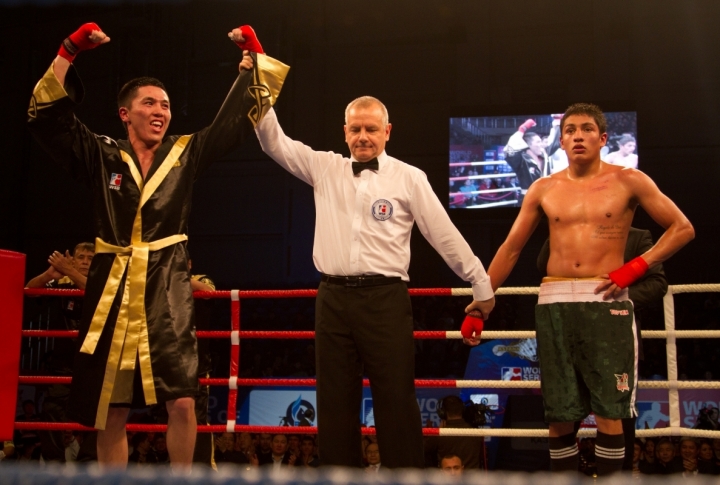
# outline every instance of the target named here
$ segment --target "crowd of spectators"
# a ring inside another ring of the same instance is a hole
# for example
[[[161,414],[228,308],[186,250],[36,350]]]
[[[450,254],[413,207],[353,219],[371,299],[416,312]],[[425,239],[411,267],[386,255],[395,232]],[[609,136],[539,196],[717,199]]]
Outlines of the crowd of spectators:
[[[705,475],[720,475],[720,439],[698,439],[690,437],[675,438],[663,437],[658,439],[651,438],[635,440],[633,459],[633,475],[637,477],[644,475],[663,475],[680,474],[684,476]],[[580,465],[580,471],[586,475],[591,476],[597,476],[595,456],[595,438],[586,438],[579,441]]]

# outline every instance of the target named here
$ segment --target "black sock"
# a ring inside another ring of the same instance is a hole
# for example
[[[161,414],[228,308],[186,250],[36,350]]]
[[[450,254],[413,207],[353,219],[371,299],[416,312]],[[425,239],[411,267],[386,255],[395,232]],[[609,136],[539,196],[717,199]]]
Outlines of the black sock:
[[[563,436],[549,438],[549,444],[551,463],[551,471],[556,472],[569,472],[567,471],[577,472],[579,465],[579,458],[577,442],[575,433],[571,433]]]
[[[623,434],[611,435],[598,431],[596,441],[595,452],[598,474],[599,477],[607,476],[622,470],[623,463],[625,456],[625,439]]]

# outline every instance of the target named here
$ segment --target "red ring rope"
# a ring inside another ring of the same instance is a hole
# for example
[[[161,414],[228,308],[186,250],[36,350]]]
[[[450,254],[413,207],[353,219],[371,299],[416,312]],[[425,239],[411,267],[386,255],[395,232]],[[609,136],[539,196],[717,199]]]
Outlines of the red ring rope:
[[[295,290],[259,290],[237,291],[239,299],[252,298],[283,298],[306,297],[316,297],[318,291],[314,289],[299,289]],[[24,296],[84,296],[84,290],[74,289],[27,288],[24,288]],[[452,296],[452,288],[412,288],[408,290],[411,296]],[[193,293],[194,298],[213,299],[226,299],[231,297],[231,291],[198,291]]]
[[[264,386],[293,387],[314,387],[316,384],[316,379],[310,378],[238,378],[236,381],[237,386],[255,386],[260,387]],[[66,376],[19,376],[19,384],[57,384],[70,385],[72,381],[72,377]],[[457,380],[451,379],[415,379],[415,386],[419,388],[457,388]],[[219,386],[229,386],[231,378],[199,378],[200,385]],[[369,387],[370,383],[368,379],[363,379],[363,387]]]
[[[254,433],[285,434],[291,433],[296,434],[317,434],[317,427],[301,426],[294,427],[235,425],[232,432],[239,433],[245,432]],[[37,430],[58,431],[62,430],[83,431],[95,431],[95,429],[75,423],[37,422],[24,422],[15,422],[15,429],[20,430]],[[167,425],[157,424],[127,424],[125,430],[133,432],[165,432],[167,429]],[[197,425],[198,432],[205,432],[220,433],[228,431],[226,425]],[[423,428],[423,435],[428,436],[436,436],[440,434],[440,428]],[[376,429],[371,427],[361,427],[361,433],[364,435],[372,435],[376,434]]]
[[[258,339],[315,339],[315,331],[238,331],[239,338]],[[31,338],[76,338],[80,332],[69,330],[23,330],[21,336]],[[414,339],[447,339],[447,331],[414,331]],[[231,338],[232,331],[196,331],[197,338],[211,338],[216,339]]]
[[[198,338],[231,338],[230,378],[199,378],[200,385],[221,386],[230,386],[228,397],[228,422],[224,425],[198,425],[198,432],[249,432],[286,433],[290,431],[294,433],[317,433],[317,427],[279,427],[236,425],[235,419],[237,412],[237,386],[289,386],[312,387],[316,385],[316,379],[238,379],[240,356],[240,338],[301,339],[312,339],[316,336],[314,331],[240,331],[240,298],[270,298],[315,297],[318,290],[265,290],[235,291],[215,291],[193,292],[194,298],[231,298],[231,331],[197,331]],[[14,428],[20,430],[24,429],[61,430],[79,430],[90,431],[94,429],[75,423],[15,422]],[[69,296],[80,297],[84,296],[84,290],[34,288],[24,288],[24,296]],[[70,385],[73,377],[65,376],[19,376],[19,384],[59,384]],[[28,338],[77,338],[79,331],[37,330],[22,330],[22,336]],[[408,290],[411,296],[453,296],[452,288],[423,288]],[[457,388],[455,380],[415,380],[416,387]],[[447,331],[419,331],[413,333],[416,339],[447,339]],[[129,431],[166,431],[167,425],[151,425],[129,424],[125,427]],[[423,434],[430,435],[439,434],[437,429],[426,429]],[[363,434],[375,434],[374,428],[362,428]],[[369,386],[369,379],[362,381],[365,387]]]

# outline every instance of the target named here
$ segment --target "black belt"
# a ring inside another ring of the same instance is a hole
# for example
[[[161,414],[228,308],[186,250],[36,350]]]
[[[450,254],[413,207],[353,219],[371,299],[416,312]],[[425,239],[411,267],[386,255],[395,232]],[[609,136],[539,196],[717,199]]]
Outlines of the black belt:
[[[401,281],[401,277],[389,277],[381,275],[369,275],[347,276],[335,276],[324,274],[322,274],[321,281],[332,284],[349,287],[368,287],[386,285],[397,283]]]

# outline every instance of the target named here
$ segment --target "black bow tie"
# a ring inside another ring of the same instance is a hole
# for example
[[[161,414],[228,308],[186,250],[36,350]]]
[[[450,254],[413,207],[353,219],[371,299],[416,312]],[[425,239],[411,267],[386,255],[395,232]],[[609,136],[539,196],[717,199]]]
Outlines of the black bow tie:
[[[367,162],[358,162],[352,161],[352,168],[354,176],[358,175],[361,172],[366,169],[371,169],[377,171],[379,168],[377,157]]]

